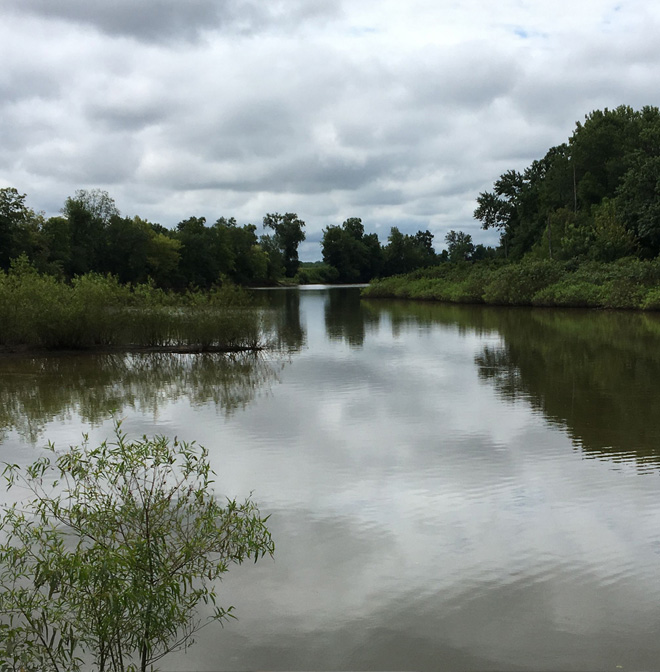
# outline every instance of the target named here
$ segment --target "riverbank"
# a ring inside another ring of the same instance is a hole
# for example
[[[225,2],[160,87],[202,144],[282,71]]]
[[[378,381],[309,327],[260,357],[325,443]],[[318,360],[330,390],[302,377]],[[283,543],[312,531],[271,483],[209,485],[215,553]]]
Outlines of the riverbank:
[[[373,281],[362,293],[363,298],[400,298],[460,303],[560,307],[605,308],[646,310],[660,310],[660,260],[642,261],[635,259],[624,259],[611,263],[542,260],[524,261],[515,263],[479,262],[448,263],[407,274]]]

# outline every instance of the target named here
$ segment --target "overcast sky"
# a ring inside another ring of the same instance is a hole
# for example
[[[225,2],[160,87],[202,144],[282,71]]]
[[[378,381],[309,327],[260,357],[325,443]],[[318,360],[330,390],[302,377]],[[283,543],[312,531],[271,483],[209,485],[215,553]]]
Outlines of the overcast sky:
[[[188,216],[205,216],[210,223],[223,216],[260,225],[265,212],[296,212],[308,224],[302,259],[319,259],[322,228],[359,216],[368,231],[376,231],[383,243],[393,225],[408,233],[429,228],[439,251],[449,229],[469,231],[476,242],[495,243],[494,232],[483,232],[472,217],[476,196],[508,168],[521,169],[570,136],[576,123],[592,110],[626,104],[636,107],[660,104],[660,3],[645,0],[184,0],[0,0],[0,186],[16,186],[33,209],[56,215],[66,198],[82,187],[108,190],[124,216],[137,215],[170,227]]]

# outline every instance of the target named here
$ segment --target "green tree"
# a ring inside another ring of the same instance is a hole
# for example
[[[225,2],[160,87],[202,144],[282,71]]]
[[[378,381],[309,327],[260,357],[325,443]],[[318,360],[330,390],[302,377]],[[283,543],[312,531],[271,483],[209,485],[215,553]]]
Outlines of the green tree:
[[[148,276],[153,279],[157,286],[164,288],[171,288],[175,285],[180,259],[181,242],[173,237],[171,232],[166,229],[164,233],[152,224],[150,228],[146,259]]]
[[[71,254],[68,266],[65,270],[66,275],[71,277],[93,271],[99,271],[102,267],[106,229],[112,217],[119,217],[120,213],[108,192],[99,189],[87,190],[81,189],[76,191],[75,196],[66,199],[62,212],[69,222],[69,231],[71,238]]]
[[[286,277],[294,277],[298,270],[300,264],[299,260],[298,251],[299,244],[306,239],[303,229],[305,222],[298,218],[297,213],[287,213],[283,215],[278,213],[268,214],[263,218],[263,224],[264,228],[271,228],[274,232],[274,239],[275,243],[281,252]]]
[[[416,269],[432,265],[438,261],[432,246],[433,236],[429,231],[419,231],[414,235],[402,234],[397,227],[392,227],[388,238],[388,242],[383,251],[384,275],[392,275],[411,272]]]
[[[160,437],[129,442],[117,425],[116,441],[91,449],[86,445],[44,456],[25,469],[8,464],[4,473],[9,487],[28,487],[30,499],[7,508],[0,521],[3,542],[0,546],[0,669],[29,672],[68,672],[81,669],[83,656],[92,661],[97,672],[145,672],[168,653],[188,646],[198,629],[231,616],[232,608],[216,606],[216,584],[229,565],[273,553],[273,541],[263,519],[253,501],[220,503],[211,491],[213,475],[205,448]],[[199,613],[200,604],[211,604],[212,612],[208,618]]]
[[[47,251],[47,265],[45,270],[53,275],[62,277],[69,275],[72,263],[72,247],[71,224],[68,218],[63,216],[49,217],[43,224],[42,231]]]
[[[148,267],[147,260],[152,233],[148,222],[137,217],[131,218],[113,215],[107,225],[105,233],[106,244],[100,270],[116,275],[122,283],[135,283],[146,282],[148,275]]]
[[[475,250],[471,235],[460,231],[450,230],[445,237],[449,257],[449,261],[467,261],[471,259]]]
[[[324,262],[336,269],[338,274],[337,279],[341,282],[367,282],[381,271],[382,263],[382,249],[378,240],[377,234],[365,234],[361,218],[349,218],[340,226],[330,226],[324,229],[321,243]]]
[[[26,194],[21,194],[14,187],[0,188],[0,268],[8,269],[11,261],[23,253],[33,260],[40,252],[44,242],[41,238],[40,231],[41,217],[25,204]]]
[[[234,258],[229,235],[225,227],[219,226],[207,227],[205,217],[191,217],[177,224],[176,238],[181,242],[179,267],[181,276],[180,281],[181,286],[195,286],[201,288],[209,288],[218,281],[221,275],[229,275],[233,266]]]

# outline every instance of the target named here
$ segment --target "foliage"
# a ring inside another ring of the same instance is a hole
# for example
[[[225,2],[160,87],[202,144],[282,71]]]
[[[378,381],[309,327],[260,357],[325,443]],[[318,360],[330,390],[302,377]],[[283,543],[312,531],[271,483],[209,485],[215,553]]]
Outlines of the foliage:
[[[401,233],[397,227],[392,227],[388,239],[388,243],[383,250],[384,264],[383,275],[393,275],[410,272],[414,270],[435,264],[437,260],[432,244],[433,236],[429,231],[419,231],[413,235]]]
[[[23,257],[18,258],[7,273],[0,272],[0,319],[4,327],[0,333],[0,346],[13,347],[26,346],[50,349],[76,349],[100,346],[190,347],[200,350],[234,350],[258,348],[262,339],[260,317],[244,290],[229,282],[205,292],[192,291],[182,294],[166,292],[148,283],[133,286],[121,285],[115,277],[90,273],[76,277],[70,284],[40,273]]]
[[[648,106],[636,111],[626,105],[612,110],[594,111],[587,115],[583,123],[578,122],[569,142],[551,148],[542,159],[535,161],[521,173],[509,170],[496,180],[492,191],[479,194],[474,215],[485,229],[493,227],[500,229],[500,243],[504,256],[519,259],[531,252],[538,256],[562,259],[578,258],[611,261],[634,254],[644,258],[652,258],[660,254],[660,109]]]
[[[285,276],[290,278],[295,276],[300,264],[298,256],[298,247],[301,242],[305,240],[305,234],[303,230],[305,222],[298,218],[297,213],[287,213],[283,215],[278,213],[268,214],[263,218],[263,224],[264,228],[271,228],[274,232],[274,241],[276,246],[280,251],[282,255],[282,261],[284,268]]]
[[[91,661],[99,672],[146,671],[167,654],[191,644],[195,633],[205,625],[231,617],[233,609],[216,605],[216,583],[232,564],[273,554],[274,546],[264,518],[251,500],[218,502],[212,491],[213,477],[206,448],[157,436],[130,442],[117,424],[115,441],[91,449],[86,442],[59,454],[54,449],[25,469],[8,464],[4,472],[8,488],[25,487],[30,493],[29,500],[6,508],[0,524],[4,538],[0,550],[0,614],[0,652],[5,670],[52,672],[80,669],[84,658]],[[210,605],[211,615],[199,612],[202,604]]]
[[[507,263],[488,262],[447,264],[405,275],[386,278],[373,282],[362,294],[368,298],[411,298],[451,302],[568,307],[588,307],[657,310],[660,304],[658,298],[660,290],[660,260],[644,261],[633,258],[624,258],[612,263],[589,261],[578,263],[573,260],[563,262],[545,259],[527,259],[521,262]]]
[[[449,261],[467,261],[471,259],[475,250],[471,235],[460,231],[450,230],[445,237],[449,259]]]
[[[358,282],[365,282],[380,274],[383,264],[383,252],[376,234],[365,234],[361,218],[349,218],[343,222],[342,226],[329,226],[324,230],[321,244],[323,260],[327,265],[336,269],[337,281],[345,283]]]

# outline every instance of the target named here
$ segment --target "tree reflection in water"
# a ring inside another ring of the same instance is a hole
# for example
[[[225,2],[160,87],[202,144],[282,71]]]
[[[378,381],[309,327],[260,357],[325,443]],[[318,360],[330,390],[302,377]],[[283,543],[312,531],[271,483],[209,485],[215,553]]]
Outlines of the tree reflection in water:
[[[36,442],[47,422],[67,417],[74,410],[85,422],[96,424],[108,419],[111,410],[121,413],[123,409],[134,409],[155,414],[162,405],[185,396],[194,405],[213,403],[227,414],[248,404],[274,381],[282,364],[277,355],[259,353],[201,354],[145,353],[141,354],[83,354],[34,357],[6,357],[0,360],[0,436],[13,429],[26,439]]]
[[[513,401],[525,400],[550,422],[566,429],[577,447],[587,456],[622,461],[634,459],[640,468],[656,468],[660,466],[660,321],[660,315],[638,312],[466,306],[417,302],[391,302],[369,301],[369,305],[387,313],[395,334],[412,323],[430,328],[438,324],[489,337],[475,360],[480,378],[492,385],[503,398]]]

